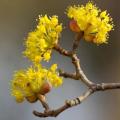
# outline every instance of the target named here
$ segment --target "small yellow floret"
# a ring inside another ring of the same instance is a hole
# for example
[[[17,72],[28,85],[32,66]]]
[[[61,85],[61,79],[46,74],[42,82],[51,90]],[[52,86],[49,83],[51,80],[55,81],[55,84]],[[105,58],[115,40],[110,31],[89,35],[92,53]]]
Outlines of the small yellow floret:
[[[18,103],[22,103],[24,101],[24,97],[20,90],[14,90],[13,88],[12,93],[12,95],[15,96],[16,100]]]
[[[51,57],[51,51],[47,51],[44,55],[44,59],[45,61],[49,61],[49,60]]]
[[[51,71],[55,72],[57,68],[57,64],[53,64],[50,69]]]

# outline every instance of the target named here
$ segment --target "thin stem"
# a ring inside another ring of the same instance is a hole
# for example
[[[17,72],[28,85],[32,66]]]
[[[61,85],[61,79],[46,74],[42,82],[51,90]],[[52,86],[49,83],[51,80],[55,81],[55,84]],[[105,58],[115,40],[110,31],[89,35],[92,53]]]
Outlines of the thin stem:
[[[41,112],[33,111],[33,114],[38,117],[57,117],[60,113],[64,111],[70,107],[68,104],[66,104],[61,107],[55,110],[50,110],[46,112],[42,113]]]
[[[69,108],[70,108],[81,103],[83,101],[92,93],[92,90],[91,89],[89,90],[79,97],[75,99],[71,100],[66,100],[65,104],[61,107],[55,110],[50,110],[46,112],[42,113],[41,112],[33,111],[33,114],[38,117],[56,117],[61,113]]]
[[[95,89],[95,91],[102,91],[116,89],[120,89],[120,83],[103,83],[99,84],[93,85],[93,89]]]
[[[80,61],[75,53],[74,55],[73,53],[72,58],[72,62],[74,65],[76,69],[76,76],[78,76],[80,80],[84,83],[90,88],[91,88],[91,87],[94,83],[88,79],[82,70],[80,65]]]
[[[75,75],[77,74],[75,73],[68,73],[61,70],[59,70],[59,75],[64,77],[65,78],[70,78],[75,80],[79,80],[79,77]]]
[[[50,109],[48,104],[47,103],[44,95],[38,94],[37,96],[41,103],[43,107],[44,109],[45,107],[45,111],[48,111]]]
[[[72,52],[73,50],[74,54],[79,46],[80,41],[84,34],[84,32],[80,31],[82,32],[77,33],[75,37],[75,39],[73,43]]]
[[[74,79],[75,77],[75,80],[82,80],[82,82],[83,82],[90,88],[93,83],[91,83],[93,82],[89,80],[83,72],[80,66],[80,62],[76,54],[74,53],[72,52],[74,51],[68,51],[64,49],[59,45],[55,45],[54,50],[55,50],[61,54],[62,55],[69,57],[72,61],[72,62],[75,67],[75,71],[76,69],[75,75],[70,73],[64,72],[64,74],[62,74],[60,72],[61,77],[63,75],[63,77],[68,77]]]

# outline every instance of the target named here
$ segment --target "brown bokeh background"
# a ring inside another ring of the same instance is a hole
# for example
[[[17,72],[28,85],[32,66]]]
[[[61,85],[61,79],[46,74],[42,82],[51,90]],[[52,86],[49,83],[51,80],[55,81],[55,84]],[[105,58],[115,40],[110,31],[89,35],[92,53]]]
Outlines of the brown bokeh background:
[[[23,44],[24,39],[29,31],[33,30],[36,24],[35,20],[39,14],[46,14],[51,15],[55,14],[59,16],[60,20],[64,26],[67,26],[69,21],[64,12],[67,6],[75,4],[81,4],[86,2],[89,0],[0,0],[0,120],[37,120],[41,119],[32,115],[32,110],[36,109],[40,111],[43,110],[39,102],[35,104],[30,104],[26,102],[18,105],[10,95],[10,81],[15,70],[25,68],[31,63],[23,57],[21,53],[24,49]],[[79,51],[78,49],[78,54],[81,60],[81,65],[86,74],[92,81],[100,83],[103,82],[120,82],[120,39],[119,41],[120,33],[120,17],[119,13],[120,9],[119,4],[120,6],[120,0],[94,0],[97,5],[103,10],[107,9],[107,10],[113,18],[115,26],[115,30],[110,33],[109,43],[106,45],[97,46],[93,44],[85,42],[86,41],[81,41]],[[75,119],[79,120],[120,120],[120,90],[116,90],[112,91],[100,92],[95,94],[90,97],[80,105],[66,111],[56,118],[56,120],[67,120],[67,119],[71,120]],[[85,86],[79,81],[75,81],[68,79],[64,79],[64,85],[57,89],[52,91],[48,96],[48,100],[51,106],[55,108],[63,104],[64,100],[71,98],[74,98],[78,96],[85,90]],[[43,64],[48,67],[51,63],[58,63],[60,68],[64,68],[64,70],[72,72],[74,69],[72,65],[70,60],[59,55],[58,53],[54,52],[51,60],[48,66],[48,62]],[[72,42],[74,38],[74,34],[66,28],[62,33],[61,42],[60,40],[61,45],[67,49],[70,49]],[[47,120],[51,120],[54,118],[44,118]]]

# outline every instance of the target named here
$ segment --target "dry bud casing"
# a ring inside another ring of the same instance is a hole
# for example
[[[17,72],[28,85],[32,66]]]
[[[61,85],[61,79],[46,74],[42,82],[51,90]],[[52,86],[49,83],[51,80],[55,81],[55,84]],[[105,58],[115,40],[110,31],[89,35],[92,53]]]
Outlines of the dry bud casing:
[[[44,95],[50,92],[52,88],[52,86],[50,82],[46,81],[47,82],[43,83],[42,88],[41,86],[40,94]]]
[[[79,26],[78,26],[76,21],[75,20],[71,20],[69,23],[69,25],[70,29],[74,32],[80,32],[80,30]]]

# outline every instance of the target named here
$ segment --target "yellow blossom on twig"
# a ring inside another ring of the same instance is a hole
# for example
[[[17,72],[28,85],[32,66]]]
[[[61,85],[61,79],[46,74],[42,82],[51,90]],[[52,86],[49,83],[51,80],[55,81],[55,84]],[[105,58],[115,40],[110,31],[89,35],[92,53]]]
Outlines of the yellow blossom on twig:
[[[113,28],[112,18],[111,18],[107,12],[107,11],[100,12],[102,11],[96,7],[92,2],[88,2],[85,6],[81,5],[82,6],[77,5],[79,6],[69,6],[67,10],[67,16],[72,19],[72,23],[70,20],[70,27],[72,31],[79,32],[81,31],[85,33],[84,34],[83,38],[87,41],[88,41],[98,44],[106,43],[108,38],[108,32],[112,30]],[[79,26],[79,30],[78,28]]]
[[[28,68],[27,70],[23,70],[16,72],[12,81],[11,82],[12,87],[11,90],[11,94],[15,97],[17,102],[22,102],[25,98],[30,101],[31,100],[36,100],[36,95],[39,94],[46,94],[47,91],[48,93],[51,88],[52,87],[57,87],[61,85],[62,83],[62,78],[60,77],[59,76],[56,70],[57,69],[57,65],[55,64],[53,64],[50,69],[46,69],[41,66],[33,67]],[[51,85],[50,89],[49,87],[48,89],[49,86],[47,85]]]

